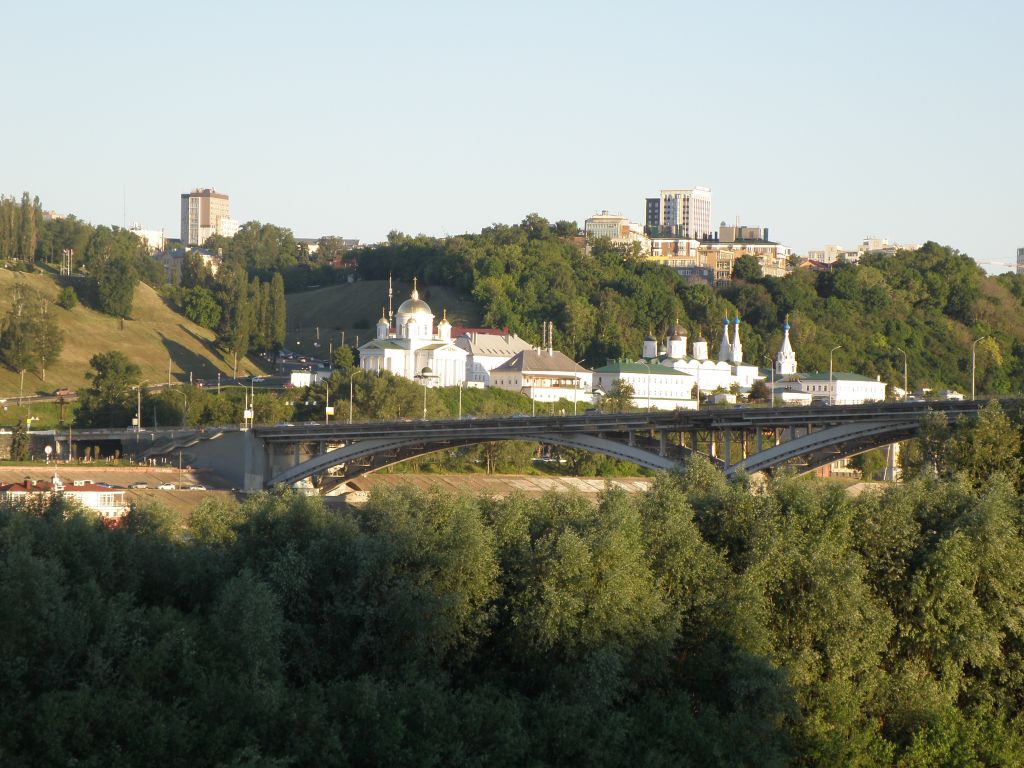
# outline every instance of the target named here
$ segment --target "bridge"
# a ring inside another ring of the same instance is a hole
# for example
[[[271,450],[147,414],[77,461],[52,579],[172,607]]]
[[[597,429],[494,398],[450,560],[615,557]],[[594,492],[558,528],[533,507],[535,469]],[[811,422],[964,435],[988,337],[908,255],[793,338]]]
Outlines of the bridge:
[[[196,429],[132,430],[79,430],[72,439],[78,442],[120,442],[122,454],[162,458],[214,471],[234,487],[247,491],[331,476],[340,482],[418,455],[491,441],[522,440],[595,452],[654,470],[676,469],[693,451],[704,453],[730,477],[738,473],[772,472],[789,466],[802,473],[870,449],[914,437],[926,412],[945,413],[950,420],[974,416],[990,400],[889,402],[842,406],[708,408],[699,411],[596,413],[574,416],[526,416],[353,423],[259,425],[247,430],[236,425]],[[66,437],[58,433],[53,439],[60,444]]]

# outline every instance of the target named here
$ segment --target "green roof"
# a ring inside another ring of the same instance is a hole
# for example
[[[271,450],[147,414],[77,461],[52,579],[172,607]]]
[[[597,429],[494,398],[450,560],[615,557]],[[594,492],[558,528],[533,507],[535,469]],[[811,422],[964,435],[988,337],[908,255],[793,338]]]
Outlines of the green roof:
[[[879,383],[876,379],[859,374],[848,372],[832,372],[831,379],[837,381],[859,381]],[[799,372],[794,375],[796,379],[808,381],[829,381],[831,374],[818,372],[808,373]]]
[[[678,375],[682,376],[691,375],[681,371],[656,363],[649,364],[639,363],[627,360],[609,360],[607,364],[599,368],[594,369],[594,373],[626,373],[641,374]]]
[[[402,344],[393,340],[385,339],[377,339],[369,342],[361,347],[364,348],[395,349],[401,350],[406,348]]]

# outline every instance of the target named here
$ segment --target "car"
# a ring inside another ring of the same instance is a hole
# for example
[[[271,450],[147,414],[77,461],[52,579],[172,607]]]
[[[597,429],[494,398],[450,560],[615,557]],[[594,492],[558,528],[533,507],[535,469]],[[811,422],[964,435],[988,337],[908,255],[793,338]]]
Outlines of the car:
[[[176,483],[165,482],[159,484],[158,487],[159,490],[176,490]]]
[[[198,484],[187,486],[187,490],[192,491],[205,491],[208,489],[204,485]]]
[[[128,489],[144,489],[148,488],[148,484],[145,482],[137,482],[129,484]]]
[[[75,394],[74,390],[66,387],[61,387],[54,391],[54,396],[59,397],[66,397],[71,396]]]

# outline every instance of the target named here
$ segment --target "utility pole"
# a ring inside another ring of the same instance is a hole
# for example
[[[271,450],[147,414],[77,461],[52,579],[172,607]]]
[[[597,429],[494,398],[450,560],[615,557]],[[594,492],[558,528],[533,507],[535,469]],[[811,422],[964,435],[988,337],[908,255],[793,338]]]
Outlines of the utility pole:
[[[971,366],[971,399],[975,400],[975,379],[976,357],[976,348],[978,343],[990,337],[988,336],[983,336],[973,341],[972,345]]]

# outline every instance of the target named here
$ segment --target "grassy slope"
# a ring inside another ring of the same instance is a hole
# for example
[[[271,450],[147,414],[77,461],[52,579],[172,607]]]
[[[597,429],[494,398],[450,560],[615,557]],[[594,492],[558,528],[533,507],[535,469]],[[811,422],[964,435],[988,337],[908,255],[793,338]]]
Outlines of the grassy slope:
[[[346,344],[354,344],[357,335],[361,344],[374,336],[376,322],[387,303],[387,281],[360,281],[355,283],[337,285],[287,295],[288,332],[286,346],[312,352],[318,325],[320,330],[320,341],[324,350],[328,349],[328,341],[339,344],[344,330]],[[457,326],[474,326],[479,323],[480,311],[469,296],[459,296],[454,289],[443,286],[431,286],[421,293],[421,297],[429,303],[437,321],[441,320],[442,310],[447,309],[448,321]],[[395,282],[393,305],[395,309],[410,296],[411,284]]]
[[[231,365],[214,346],[212,332],[194,324],[176,312],[149,286],[141,283],[136,290],[132,318],[124,322],[124,330],[119,330],[119,320],[80,305],[70,311],[53,306],[65,335],[65,345],[59,360],[47,370],[45,383],[35,372],[25,372],[25,394],[50,393],[62,385],[77,389],[85,386],[90,357],[100,351],[119,350],[143,369],[143,378],[155,382],[167,381],[169,360],[171,360],[172,380],[188,382],[190,370],[196,378],[215,376],[218,370],[230,375]],[[0,316],[8,310],[10,289],[17,279],[55,299],[59,287],[53,276],[45,274],[17,273],[0,269]],[[20,374],[0,367],[0,397],[18,395]],[[260,368],[253,361],[239,361],[239,375],[244,371],[258,372]]]

